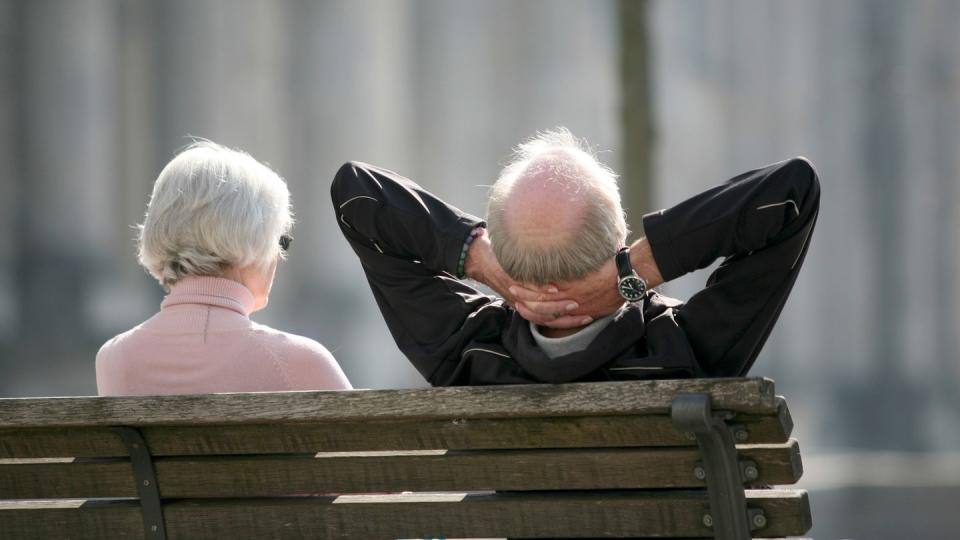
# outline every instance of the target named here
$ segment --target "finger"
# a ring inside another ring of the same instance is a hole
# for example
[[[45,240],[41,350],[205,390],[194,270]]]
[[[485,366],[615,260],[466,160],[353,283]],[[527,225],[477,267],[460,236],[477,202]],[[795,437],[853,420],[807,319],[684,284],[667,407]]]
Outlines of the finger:
[[[538,302],[533,301],[527,302],[522,301],[517,303],[523,304],[525,308],[542,316],[551,316],[551,318],[555,318],[566,315],[570,312],[580,308],[576,302],[565,300],[558,301]]]
[[[556,289],[553,289],[554,293],[547,290],[531,289],[518,285],[514,285],[509,288],[510,293],[519,301],[532,302],[543,302],[556,299],[552,296],[556,293]]]
[[[520,285],[525,288],[532,291],[537,291],[543,293],[551,294],[555,294],[559,292],[559,290],[556,283],[548,283],[539,286],[527,283]]]
[[[520,316],[524,319],[537,324],[544,324],[555,319],[551,316],[547,316],[541,315],[526,308],[523,303],[517,303],[515,308]]]
[[[564,316],[547,322],[537,323],[543,326],[560,329],[575,328],[583,326],[593,321],[592,317],[574,316]]]

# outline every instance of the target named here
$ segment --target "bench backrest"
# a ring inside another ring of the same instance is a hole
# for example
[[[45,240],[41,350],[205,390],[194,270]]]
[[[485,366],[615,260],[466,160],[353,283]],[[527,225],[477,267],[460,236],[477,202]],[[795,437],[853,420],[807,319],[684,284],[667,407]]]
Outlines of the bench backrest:
[[[685,380],[371,391],[223,394],[190,396],[0,399],[0,536],[15,538],[262,538],[583,537],[708,536],[712,534],[703,458],[695,440],[674,427],[670,409],[677,394],[704,393],[735,432],[746,484],[793,484],[802,474],[797,443],[789,439],[792,423],[784,403],[767,379]],[[747,490],[747,506],[763,514],[753,534],[765,537],[803,534],[810,526],[809,506],[803,490]],[[150,504],[151,490],[160,500]]]

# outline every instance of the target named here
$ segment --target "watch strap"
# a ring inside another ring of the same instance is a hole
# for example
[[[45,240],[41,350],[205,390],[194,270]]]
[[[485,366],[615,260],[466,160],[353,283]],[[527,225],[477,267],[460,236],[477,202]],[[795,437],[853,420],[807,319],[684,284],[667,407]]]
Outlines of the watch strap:
[[[618,272],[618,276],[621,278],[628,276],[635,273],[630,260],[629,248],[627,247],[619,249],[616,255],[615,260]]]

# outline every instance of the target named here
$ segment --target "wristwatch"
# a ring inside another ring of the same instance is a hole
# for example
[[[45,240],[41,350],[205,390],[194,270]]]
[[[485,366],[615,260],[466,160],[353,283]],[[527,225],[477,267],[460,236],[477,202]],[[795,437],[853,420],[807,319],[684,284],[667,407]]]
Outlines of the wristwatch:
[[[641,300],[644,296],[647,290],[647,284],[645,280],[636,273],[631,264],[629,254],[629,247],[623,247],[617,253],[615,259],[618,271],[619,278],[617,288],[621,297],[630,302],[636,302]]]

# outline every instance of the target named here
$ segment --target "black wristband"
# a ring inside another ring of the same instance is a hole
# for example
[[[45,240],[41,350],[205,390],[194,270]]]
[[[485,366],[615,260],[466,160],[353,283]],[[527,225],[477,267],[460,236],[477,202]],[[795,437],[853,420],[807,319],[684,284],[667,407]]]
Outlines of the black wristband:
[[[615,259],[618,272],[618,276],[622,278],[635,273],[630,260],[629,247],[625,247],[618,250]]]

